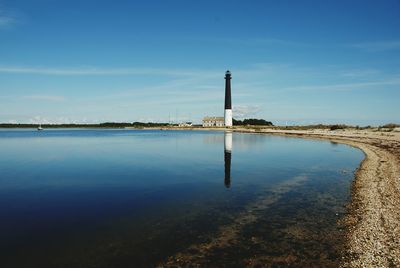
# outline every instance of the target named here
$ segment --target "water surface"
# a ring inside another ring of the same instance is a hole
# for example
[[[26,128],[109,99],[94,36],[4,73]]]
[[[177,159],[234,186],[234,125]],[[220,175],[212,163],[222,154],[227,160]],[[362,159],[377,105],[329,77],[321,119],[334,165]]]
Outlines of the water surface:
[[[355,170],[363,158],[363,152],[348,146],[327,142],[274,136],[202,131],[115,130],[0,130],[0,267],[145,267],[194,263],[206,266],[236,266],[264,264],[291,266],[337,266],[340,247],[343,242],[341,225],[337,223],[345,212],[344,205],[349,201],[350,185]]]

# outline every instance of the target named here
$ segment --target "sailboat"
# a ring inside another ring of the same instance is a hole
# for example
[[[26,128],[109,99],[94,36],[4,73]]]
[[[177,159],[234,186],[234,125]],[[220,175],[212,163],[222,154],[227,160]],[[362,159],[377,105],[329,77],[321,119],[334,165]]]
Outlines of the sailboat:
[[[43,127],[42,129],[41,124],[38,125],[40,126],[36,129],[39,131],[43,130]]]

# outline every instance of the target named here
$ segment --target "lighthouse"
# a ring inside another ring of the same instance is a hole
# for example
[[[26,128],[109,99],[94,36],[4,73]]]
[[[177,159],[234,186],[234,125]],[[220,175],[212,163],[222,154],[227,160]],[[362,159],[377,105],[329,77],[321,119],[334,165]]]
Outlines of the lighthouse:
[[[229,70],[227,70],[225,74],[225,109],[224,116],[225,126],[228,127],[232,127],[232,112],[231,93],[231,74]]]

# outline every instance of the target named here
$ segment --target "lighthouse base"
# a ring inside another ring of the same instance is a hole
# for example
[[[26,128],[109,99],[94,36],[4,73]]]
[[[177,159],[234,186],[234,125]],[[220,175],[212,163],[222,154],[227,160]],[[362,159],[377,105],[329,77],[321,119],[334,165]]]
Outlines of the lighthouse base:
[[[230,109],[225,109],[224,117],[225,121],[225,126],[228,127],[232,127],[233,124],[232,119],[232,110]]]

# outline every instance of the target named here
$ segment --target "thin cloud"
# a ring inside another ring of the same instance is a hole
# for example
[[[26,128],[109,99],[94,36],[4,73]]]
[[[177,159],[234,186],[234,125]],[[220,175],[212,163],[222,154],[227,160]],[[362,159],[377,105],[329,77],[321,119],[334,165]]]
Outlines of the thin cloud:
[[[11,12],[5,10],[0,8],[0,29],[6,29],[11,27],[17,23],[18,21],[16,17],[16,15]]]
[[[111,76],[118,75],[154,75],[167,76],[181,78],[187,78],[216,79],[221,77],[221,75],[226,69],[219,68],[215,69],[184,69],[162,68],[147,68],[143,67],[133,68],[102,68],[93,66],[69,68],[61,67],[62,68],[56,67],[30,66],[26,67],[18,66],[0,66],[0,73],[22,74],[43,75],[68,76],[92,76],[107,75]],[[282,72],[286,72],[289,68],[294,67],[290,64],[258,63],[243,69],[235,69],[235,75],[243,77],[262,75]]]
[[[350,70],[342,72],[340,75],[344,77],[354,78],[363,77],[368,77],[381,74],[382,73],[378,70],[374,69],[360,69],[356,70]]]
[[[47,101],[64,101],[67,99],[63,96],[59,96],[45,95],[31,95],[27,96],[23,96],[24,99],[32,100]]]
[[[82,118],[78,120],[68,117],[63,116],[50,118],[48,117],[39,116],[35,116],[33,117],[29,116],[27,119],[23,120],[23,122],[31,124],[93,124],[102,122],[106,122],[108,120],[89,120],[86,118]]]
[[[15,19],[11,17],[3,16],[1,13],[0,16],[0,28],[5,28],[11,25],[15,24]]]
[[[283,88],[283,90],[294,91],[316,91],[314,90],[321,91],[350,91],[356,89],[371,87],[377,86],[381,86],[400,85],[400,79],[389,79],[391,80],[381,81],[372,81],[368,82],[350,83],[345,84],[323,85],[301,86]]]
[[[277,38],[269,37],[254,38],[254,37],[240,39],[234,38],[217,38],[219,37],[211,39],[213,43],[226,44],[243,46],[254,47],[277,46],[300,47],[308,47],[312,44],[296,41]],[[185,39],[193,41],[203,42],[207,42],[203,38],[196,36],[186,36]]]
[[[100,75],[154,75],[177,76],[207,76],[207,77],[216,75],[216,72],[200,70],[193,70],[191,71],[183,70],[147,68],[129,68],[105,69],[88,67],[86,68],[57,68],[35,67],[26,67],[0,66],[0,73],[28,74],[44,75],[79,76],[91,75],[95,76]]]
[[[233,108],[233,114],[238,118],[243,118],[255,115],[259,112],[261,111],[260,107],[256,105],[235,105]]]
[[[392,50],[399,50],[400,48],[400,40],[393,40],[395,41],[390,41],[372,42],[368,42],[353,44],[349,46],[356,48],[369,52],[376,52]]]
[[[286,40],[274,38],[250,38],[252,39],[236,40],[229,40],[229,42],[246,45],[251,46],[267,46],[272,45],[289,46],[293,47],[295,46],[299,46],[303,47],[305,46],[309,46],[311,45],[302,42],[298,42],[289,40]]]

